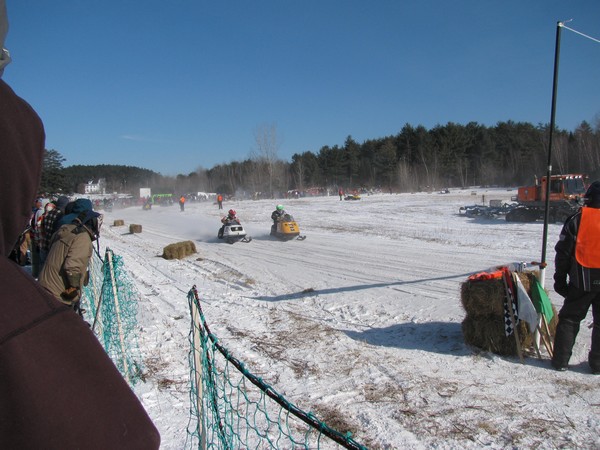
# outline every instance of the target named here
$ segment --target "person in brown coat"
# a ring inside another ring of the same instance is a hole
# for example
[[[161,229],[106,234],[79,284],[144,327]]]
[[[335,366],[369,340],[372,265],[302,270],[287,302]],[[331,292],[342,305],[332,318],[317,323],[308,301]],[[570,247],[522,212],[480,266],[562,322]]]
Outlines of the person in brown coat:
[[[18,265],[7,257],[19,235],[25,227],[31,214],[30,207],[39,185],[45,141],[43,124],[33,109],[0,78],[0,190],[3,194],[0,204],[0,294],[1,307],[0,322],[0,449],[158,449],[160,444],[160,435],[136,396],[122,377],[88,326],[72,309],[58,301]],[[7,27],[5,1],[0,0],[0,73],[2,69],[2,48]]]
[[[83,211],[69,224],[62,225],[53,236],[48,256],[39,278],[40,284],[60,301],[79,310],[78,305],[83,287],[87,285],[88,275],[88,265],[93,252],[92,243],[98,238],[102,215],[91,209],[91,202],[86,199],[78,199],[89,203],[89,209]]]

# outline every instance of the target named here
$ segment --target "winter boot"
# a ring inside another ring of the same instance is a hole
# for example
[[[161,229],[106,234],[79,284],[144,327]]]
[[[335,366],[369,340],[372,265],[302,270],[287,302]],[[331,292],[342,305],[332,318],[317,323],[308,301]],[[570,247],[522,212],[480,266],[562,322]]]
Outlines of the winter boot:
[[[600,324],[594,322],[592,333],[591,345],[591,349],[588,355],[588,362],[591,369],[592,373],[600,375]]]
[[[572,354],[572,349],[574,345],[576,337],[579,331],[580,326],[579,322],[575,322],[568,319],[561,319],[559,316],[559,321],[557,326],[553,349],[552,366],[557,370],[562,371],[568,369],[568,363]]]

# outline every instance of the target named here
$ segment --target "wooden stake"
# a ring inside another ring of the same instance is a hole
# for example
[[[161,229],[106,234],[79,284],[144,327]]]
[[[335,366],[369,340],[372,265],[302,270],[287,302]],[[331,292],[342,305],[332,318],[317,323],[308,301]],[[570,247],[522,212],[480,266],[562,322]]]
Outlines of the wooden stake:
[[[542,313],[542,320],[543,328],[545,332],[545,335],[548,341],[550,350],[549,351],[550,356],[552,357],[553,353],[553,342],[551,338],[552,338],[549,328],[549,326],[544,315]]]
[[[114,271],[112,256],[112,252],[108,252],[107,257],[109,265],[113,293],[115,306],[115,314],[117,321],[122,357],[122,361],[125,374],[125,378],[129,384],[130,383],[129,370],[127,360],[127,354],[125,345],[124,340],[124,335],[121,320],[118,295]]]
[[[199,309],[196,301],[200,301],[199,300],[194,289],[194,298],[190,299],[192,312],[193,341],[194,363],[194,379],[197,391],[196,402],[196,407],[199,415],[198,419],[200,422],[200,440],[199,445],[201,450],[206,449],[206,435],[203,402],[203,388],[202,371],[203,367],[202,362],[202,346],[200,332],[202,326]]]

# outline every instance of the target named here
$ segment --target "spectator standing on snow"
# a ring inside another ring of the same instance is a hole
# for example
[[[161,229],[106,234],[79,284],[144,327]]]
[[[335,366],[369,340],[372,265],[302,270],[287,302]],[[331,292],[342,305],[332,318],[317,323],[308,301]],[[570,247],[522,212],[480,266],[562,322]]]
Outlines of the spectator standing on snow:
[[[34,203],[30,224],[31,236],[31,242],[30,246],[31,254],[31,265],[32,275],[34,278],[38,278],[41,267],[40,260],[41,229],[41,221],[44,213],[43,202],[41,198],[37,198]]]
[[[584,197],[584,205],[579,211],[566,220],[555,248],[556,253],[555,260],[554,289],[558,294],[564,297],[564,303],[558,315],[559,319],[555,335],[552,362],[554,368],[561,371],[567,369],[581,321],[585,318],[591,305],[593,314],[593,324],[591,349],[588,355],[589,366],[594,374],[600,374],[600,181],[595,181],[589,187]]]
[[[47,255],[47,250],[49,246],[49,242],[51,235],[47,235],[45,225],[48,214],[56,208],[55,204],[51,202],[47,202],[45,206],[43,215],[39,224],[39,260],[40,269],[39,267],[40,274],[44,265]]]
[[[344,192],[342,188],[340,187],[338,191],[339,196],[339,200],[342,201],[343,199]]]
[[[98,239],[102,216],[92,210],[90,205],[89,209],[81,212],[70,224],[61,226],[53,236],[47,260],[41,273],[39,281],[42,286],[58,300],[80,312],[79,303],[83,287],[87,284],[89,278],[88,271],[88,265],[93,252],[92,242]]]
[[[179,200],[180,210],[180,211],[184,211],[185,205],[185,197],[182,195]]]
[[[218,194],[217,197],[218,209],[221,210],[223,209],[222,202],[223,202],[223,198],[221,194]]]
[[[86,211],[93,210],[92,202],[88,199],[83,198],[79,198],[69,203],[65,206],[65,213],[56,223],[56,227],[59,228],[64,225],[71,224],[79,215],[81,213]]]
[[[41,287],[32,277],[6,257],[30,218],[30,203],[39,185],[45,145],[45,136],[42,122],[31,106],[17,95],[4,81],[0,80],[0,179],[3,185],[11,187],[11,195],[3,196],[0,206],[0,287],[2,294],[2,310],[0,324],[0,447],[8,449],[40,448],[51,449],[97,448],[102,449],[159,449],[160,436],[138,400],[85,322]],[[8,60],[7,53],[2,50],[7,27],[5,0],[0,0],[0,74]]]
[[[59,229],[58,223],[65,214],[65,209],[68,203],[69,203],[69,199],[65,196],[61,196],[54,202],[55,208],[46,213],[43,223],[46,246],[42,247],[47,253],[49,250],[49,246],[52,235]]]
[[[45,207],[45,211],[41,226],[40,261],[41,259],[40,274],[48,254],[50,248],[50,244],[53,234],[58,230],[58,222],[64,215],[65,209],[70,200],[65,196],[60,196],[56,201],[47,203]]]

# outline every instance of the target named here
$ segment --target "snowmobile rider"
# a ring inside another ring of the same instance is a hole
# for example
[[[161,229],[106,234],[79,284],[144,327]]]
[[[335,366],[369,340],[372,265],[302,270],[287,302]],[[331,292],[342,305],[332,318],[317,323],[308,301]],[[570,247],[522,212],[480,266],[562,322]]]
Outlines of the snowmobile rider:
[[[236,224],[240,224],[240,222],[236,215],[236,211],[232,209],[230,209],[227,216],[224,216],[221,220],[222,224],[223,224],[218,233],[218,237],[222,239],[224,232],[225,225],[226,226],[233,223]]]
[[[235,223],[239,224],[240,222],[238,218],[236,216],[236,211],[232,209],[230,209],[227,216],[224,216],[221,220],[221,222],[225,225],[226,225],[230,223]]]
[[[272,232],[275,232],[277,227],[277,223],[281,221],[286,213],[285,209],[284,211],[284,206],[280,204],[277,204],[276,209],[272,212],[271,217],[272,221],[273,219]]]
[[[591,304],[593,315],[593,327],[591,341],[591,349],[588,355],[588,362],[593,374],[600,374],[600,181],[594,181],[589,187],[584,197],[584,205],[578,212],[566,219],[556,246],[554,285],[554,290],[565,299],[558,316],[558,322],[554,342],[552,365],[556,370],[563,371],[567,369],[575,341],[580,328],[580,322],[584,320]]]

